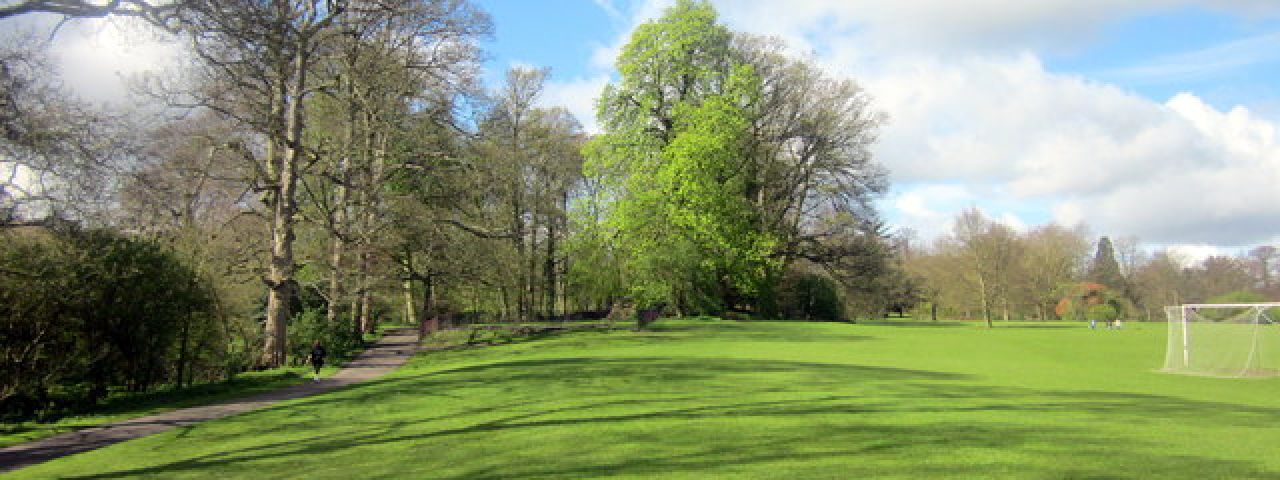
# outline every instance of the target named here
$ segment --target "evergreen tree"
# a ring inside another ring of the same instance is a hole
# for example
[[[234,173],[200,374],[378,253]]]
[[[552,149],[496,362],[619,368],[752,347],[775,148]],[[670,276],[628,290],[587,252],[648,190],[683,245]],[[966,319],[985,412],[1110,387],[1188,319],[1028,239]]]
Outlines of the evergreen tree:
[[[1115,257],[1114,250],[1111,240],[1106,236],[1102,236],[1099,241],[1095,255],[1089,271],[1088,279],[1093,282],[1108,286],[1119,291],[1126,291],[1126,283],[1120,271],[1119,265]]]

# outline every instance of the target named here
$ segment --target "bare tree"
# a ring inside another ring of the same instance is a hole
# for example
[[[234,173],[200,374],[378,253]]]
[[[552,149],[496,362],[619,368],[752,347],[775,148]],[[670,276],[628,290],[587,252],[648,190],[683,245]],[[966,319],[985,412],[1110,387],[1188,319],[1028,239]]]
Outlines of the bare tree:
[[[1272,290],[1276,287],[1275,278],[1277,267],[1278,259],[1280,259],[1280,254],[1275,246],[1263,245],[1251,249],[1247,254],[1247,262],[1257,282],[1257,287],[1266,294],[1271,295],[1276,293]]]
[[[991,221],[975,209],[968,209],[957,217],[952,239],[967,266],[965,273],[978,297],[987,326],[991,327],[995,309],[1001,308],[1007,321],[1009,314],[1009,293],[1011,289],[1014,271],[1022,254],[1022,248],[1015,232],[1007,226]]]
[[[274,366],[284,363],[286,326],[296,286],[294,250],[298,179],[314,151],[303,136],[308,98],[325,86],[308,77],[320,52],[340,34],[333,24],[348,8],[347,2],[308,1],[300,2],[259,2],[251,0],[184,2],[175,27],[190,40],[190,50],[200,62],[194,76],[197,89],[188,91],[175,102],[215,110],[258,134],[258,141],[237,148],[256,170],[255,185],[270,216],[270,262],[263,282],[269,287],[262,363]]]
[[[1054,224],[1050,224],[1032,230],[1023,236],[1024,254],[1019,271],[1019,279],[1015,282],[1017,289],[1032,307],[1038,319],[1047,319],[1059,299],[1057,295],[1061,286],[1074,281],[1083,271],[1088,252],[1089,244],[1081,227],[1070,229]]]
[[[48,13],[60,15],[69,18],[94,18],[112,15],[142,18],[157,25],[165,25],[172,22],[185,2],[180,0],[163,2],[153,2],[145,0],[109,0],[96,2],[83,0],[24,0],[7,5],[0,6],[0,19],[31,13]]]
[[[779,254],[786,263],[802,257],[821,264],[838,259],[819,259],[824,237],[841,234],[839,229],[822,229],[835,224],[821,219],[840,213],[862,222],[875,220],[876,216],[872,200],[887,189],[885,169],[873,161],[870,149],[886,116],[872,108],[870,96],[854,80],[831,77],[811,61],[787,56],[784,44],[776,39],[740,34],[734,37],[735,53],[761,77],[762,89],[751,138],[750,157],[746,165],[753,179],[746,193],[760,214],[760,229],[776,236],[782,244]]]

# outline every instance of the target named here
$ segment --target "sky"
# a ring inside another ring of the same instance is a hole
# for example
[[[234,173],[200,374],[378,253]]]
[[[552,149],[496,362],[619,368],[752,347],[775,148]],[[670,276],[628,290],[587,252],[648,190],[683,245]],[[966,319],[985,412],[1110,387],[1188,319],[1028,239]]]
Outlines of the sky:
[[[851,78],[862,85],[889,119],[873,152],[890,173],[891,191],[878,203],[891,226],[910,229],[925,241],[948,231],[957,212],[970,207],[1020,230],[1051,222],[1069,225],[1084,222],[1095,235],[1135,236],[1150,248],[1171,248],[1193,258],[1280,242],[1280,2],[1272,0],[1034,0],[1011,2],[1004,0],[788,0],[713,0],[723,22],[734,30],[781,37],[796,55],[811,57],[832,76]],[[636,25],[659,16],[671,0],[478,0],[478,5],[493,16],[495,33],[481,45],[487,50],[485,80],[496,87],[506,69],[516,65],[552,68],[541,104],[569,107],[589,131],[597,132],[592,103],[604,85],[617,77],[612,62]],[[148,41],[126,25],[86,22],[65,28],[54,40],[67,83],[90,98],[108,98],[121,91],[120,80],[175,52]]]

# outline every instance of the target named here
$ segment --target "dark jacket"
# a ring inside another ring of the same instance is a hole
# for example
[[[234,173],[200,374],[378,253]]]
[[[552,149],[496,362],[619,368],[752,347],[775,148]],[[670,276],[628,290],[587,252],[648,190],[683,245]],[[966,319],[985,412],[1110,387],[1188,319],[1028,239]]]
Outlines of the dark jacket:
[[[323,346],[317,346],[313,348],[310,354],[310,362],[316,365],[320,365],[324,363],[327,353]]]

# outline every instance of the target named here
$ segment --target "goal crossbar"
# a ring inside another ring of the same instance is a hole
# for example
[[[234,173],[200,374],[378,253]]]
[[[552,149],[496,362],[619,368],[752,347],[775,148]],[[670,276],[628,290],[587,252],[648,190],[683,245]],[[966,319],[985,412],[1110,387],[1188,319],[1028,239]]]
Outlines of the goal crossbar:
[[[1268,329],[1260,330],[1258,326],[1280,320],[1270,318],[1266,312],[1280,307],[1280,302],[1260,302],[1254,303],[1185,304],[1166,308],[1169,325],[1169,338],[1164,371],[1220,376],[1280,375],[1280,365],[1275,364],[1280,352],[1280,336]],[[1216,310],[1239,310],[1239,313],[1226,317],[1211,313]]]
[[[1264,302],[1262,303],[1235,303],[1213,304],[1185,304],[1178,306],[1182,308],[1265,308],[1280,307],[1280,302]]]

